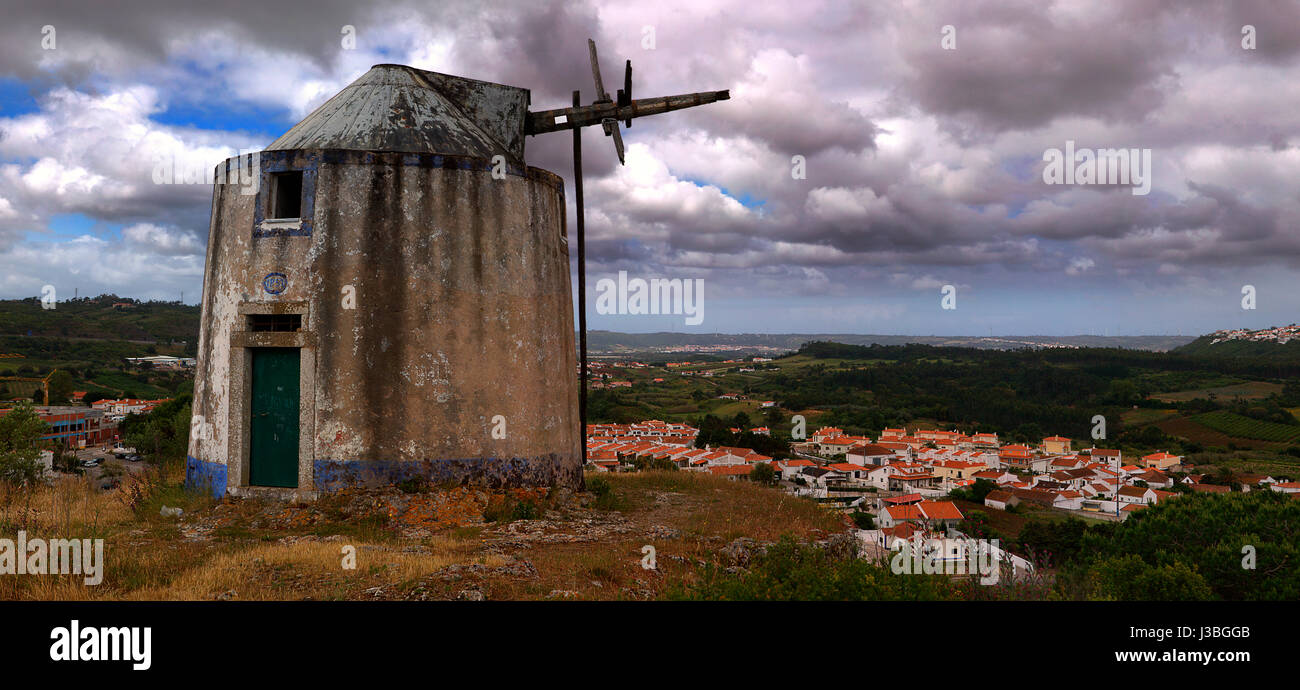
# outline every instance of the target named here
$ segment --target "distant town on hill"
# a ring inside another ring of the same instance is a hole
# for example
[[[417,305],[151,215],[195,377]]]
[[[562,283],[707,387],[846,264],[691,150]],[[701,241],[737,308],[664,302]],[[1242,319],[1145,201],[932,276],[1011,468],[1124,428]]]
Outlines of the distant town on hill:
[[[929,336],[862,334],[710,334],[659,332],[653,333],[623,333],[608,331],[591,331],[588,335],[589,350],[594,354],[625,355],[640,353],[691,353],[696,354],[757,353],[777,353],[797,350],[807,342],[834,342],[851,345],[895,345],[916,344],[998,350],[1066,348],[1120,348],[1160,352],[1173,350],[1196,340],[1196,336],[1180,335],[1097,336],[1093,335],[1053,336],[1034,335],[976,336]]]
[[[1087,335],[994,335],[980,336],[794,333],[686,333],[674,332],[628,333],[600,330],[588,331],[588,347],[593,357],[665,354],[683,354],[728,356],[738,354],[777,354],[795,351],[807,342],[833,342],[851,345],[895,345],[916,344],[989,350],[1107,348],[1229,356],[1300,357],[1300,326],[1293,324],[1262,329],[1226,329],[1203,335],[1141,335],[1119,336]],[[174,301],[143,301],[113,294],[58,301],[53,308],[45,308],[39,298],[0,300],[0,337],[129,342],[181,346],[181,351],[192,355],[198,336],[201,307]]]
[[[1183,354],[1234,357],[1253,357],[1267,359],[1300,359],[1300,326],[1290,324],[1285,326],[1277,326],[1255,330],[1241,328],[1220,330],[1200,337],[1175,350]]]

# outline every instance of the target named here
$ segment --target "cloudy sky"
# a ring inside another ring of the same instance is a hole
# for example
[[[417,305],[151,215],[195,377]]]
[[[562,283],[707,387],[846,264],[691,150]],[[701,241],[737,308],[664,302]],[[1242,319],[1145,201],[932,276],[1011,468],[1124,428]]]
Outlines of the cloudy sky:
[[[211,196],[207,185],[154,185],[151,174],[160,156],[203,170],[241,150],[261,148],[375,63],[389,62],[530,88],[535,109],[567,106],[574,88],[592,94],[585,38],[597,39],[607,81],[616,81],[624,58],[634,61],[637,97],[730,88],[731,101],[634,122],[624,168],[597,129],[585,136],[590,283],[625,269],[631,277],[704,279],[705,321],[687,328],[683,318],[596,314],[592,293],[590,327],[625,331],[812,332],[928,334],[1184,334],[1296,322],[1300,289],[1300,2],[1010,1],[935,0],[854,2],[723,0],[632,2],[397,2],[214,0],[189,7],[169,0],[111,3],[50,0],[15,8],[5,0],[0,33],[0,297],[38,296],[48,283],[60,292],[199,301]],[[1150,149],[1149,194],[1134,194],[1131,185],[1046,184],[1044,154],[1071,141],[1077,149]],[[572,177],[568,134],[552,134],[528,140],[528,162]],[[1257,310],[1241,309],[1244,285],[1256,288]],[[944,285],[956,287],[956,309],[941,308]],[[344,26],[355,27],[355,48],[344,48]]]

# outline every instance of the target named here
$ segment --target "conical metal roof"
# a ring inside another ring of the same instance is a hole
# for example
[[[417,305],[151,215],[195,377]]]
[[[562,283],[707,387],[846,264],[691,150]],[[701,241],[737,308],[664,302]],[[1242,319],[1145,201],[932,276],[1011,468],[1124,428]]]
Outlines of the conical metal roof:
[[[523,165],[524,129],[529,101],[529,90],[422,70],[403,65],[379,64],[357,79],[268,146],[266,150],[315,149],[344,149],[387,152],[432,153],[490,158],[499,154],[515,165]]]

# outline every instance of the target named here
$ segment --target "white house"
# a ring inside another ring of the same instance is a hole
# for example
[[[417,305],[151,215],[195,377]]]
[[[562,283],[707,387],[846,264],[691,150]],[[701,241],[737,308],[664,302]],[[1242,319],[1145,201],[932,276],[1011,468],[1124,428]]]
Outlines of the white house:
[[[814,466],[812,467],[804,467],[796,476],[803,479],[809,486],[825,488],[828,475],[832,475],[832,471],[819,467]]]
[[[990,507],[1005,511],[1009,507],[1019,505],[1020,499],[1007,491],[995,490],[988,493],[984,500],[984,505]]]
[[[880,466],[885,465],[897,458],[895,452],[889,448],[874,444],[857,444],[849,448],[845,458],[846,462],[858,465],[869,465]]]
[[[815,463],[810,460],[799,458],[776,461],[776,465],[779,469],[783,480],[791,480],[797,475],[801,473],[805,468],[816,467]]]
[[[1124,486],[1117,491],[1118,501],[1122,504],[1140,504],[1147,505],[1154,504],[1157,499],[1156,493],[1148,487]]]
[[[897,470],[893,467],[889,465],[870,468],[866,477],[868,484],[882,490],[887,490],[889,486],[889,478],[896,474]]]

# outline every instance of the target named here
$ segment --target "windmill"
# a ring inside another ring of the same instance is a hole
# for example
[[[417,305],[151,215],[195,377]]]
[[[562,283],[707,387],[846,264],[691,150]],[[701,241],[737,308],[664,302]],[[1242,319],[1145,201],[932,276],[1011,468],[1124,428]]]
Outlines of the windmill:
[[[611,137],[620,163],[625,165],[625,150],[619,127],[620,121],[629,129],[633,119],[707,104],[729,99],[729,90],[702,92],[663,97],[655,97],[636,100],[632,99],[632,68],[630,58],[625,64],[623,88],[617,90],[616,99],[612,99],[606,90],[601,76],[595,41],[589,38],[588,45],[596,96],[591,105],[581,106],[580,91],[574,90],[572,107],[526,113],[525,135],[536,135],[565,130],[573,131],[574,184],[577,213],[579,321],[581,370],[580,395],[581,452],[584,467],[587,459],[587,390],[588,366],[585,300],[585,213],[583,191],[581,128],[599,124],[607,137]]]

